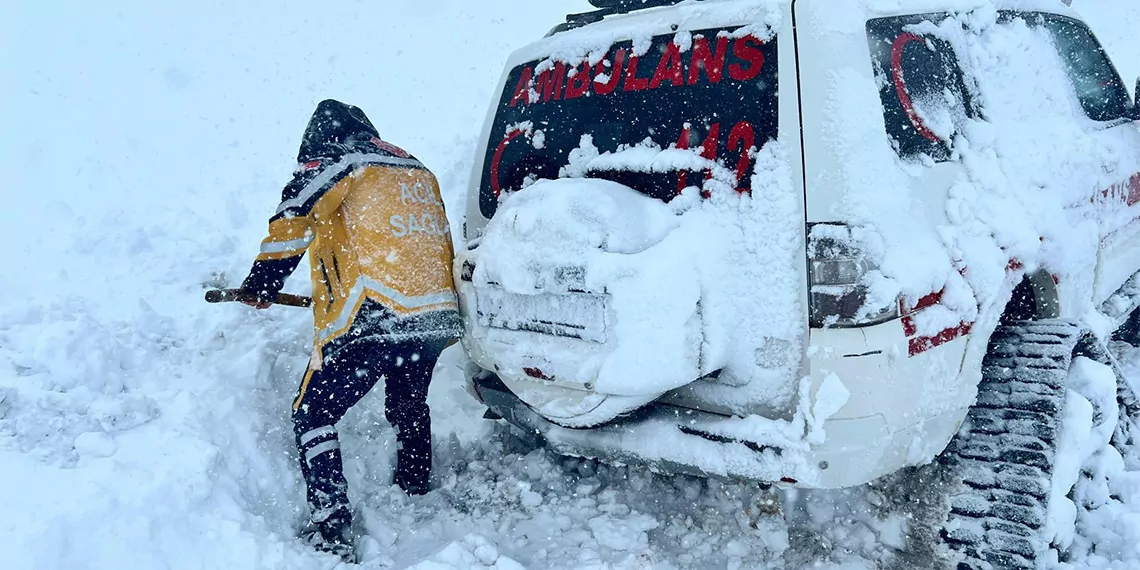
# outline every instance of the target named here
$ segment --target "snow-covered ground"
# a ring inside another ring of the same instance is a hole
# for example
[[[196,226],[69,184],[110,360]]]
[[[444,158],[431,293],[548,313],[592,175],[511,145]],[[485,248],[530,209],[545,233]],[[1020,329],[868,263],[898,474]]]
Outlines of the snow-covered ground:
[[[0,193],[10,210],[0,313],[0,569],[236,568],[332,568],[337,560],[314,552],[293,537],[305,514],[287,410],[308,355],[310,324],[306,311],[205,305],[202,289],[242,279],[290,170],[300,133],[316,101],[331,96],[364,107],[385,137],[412,151],[439,174],[451,213],[460,213],[477,135],[507,52],[544,33],[566,13],[586,9],[586,1],[462,0],[308,3],[231,0],[101,3],[46,1],[8,5],[0,22]],[[902,521],[879,490],[809,493],[786,497],[791,526],[785,534],[756,512],[762,497],[749,485],[729,485],[553,457],[480,419],[483,410],[464,392],[457,350],[442,359],[431,394],[438,450],[440,490],[411,500],[389,484],[394,438],[383,418],[379,389],[353,411],[343,425],[348,474],[361,515],[365,568],[763,568],[772,551],[785,547],[782,566],[851,569],[908,564],[896,551],[909,548]],[[1074,567],[1132,568],[1140,564],[1140,474],[1118,470],[1108,490],[1123,500],[1090,515],[1082,527]],[[1132,0],[1074,0],[1074,6],[1087,15],[1129,83],[1140,74],[1140,11]],[[1140,379],[1140,353],[1125,356],[1129,374]],[[304,293],[303,274],[286,289]]]

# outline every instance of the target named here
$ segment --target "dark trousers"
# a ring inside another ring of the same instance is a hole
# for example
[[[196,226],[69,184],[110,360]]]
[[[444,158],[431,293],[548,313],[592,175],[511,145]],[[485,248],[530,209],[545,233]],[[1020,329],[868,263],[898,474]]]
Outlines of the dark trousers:
[[[432,339],[391,342],[379,337],[354,339],[325,358],[321,370],[308,370],[294,404],[294,428],[313,521],[322,522],[330,516],[346,517],[350,513],[336,422],[383,378],[386,388],[385,411],[387,420],[395,428],[398,444],[395,482],[409,494],[421,494],[427,491],[431,467],[431,428],[427,395],[433,369],[446,342]]]

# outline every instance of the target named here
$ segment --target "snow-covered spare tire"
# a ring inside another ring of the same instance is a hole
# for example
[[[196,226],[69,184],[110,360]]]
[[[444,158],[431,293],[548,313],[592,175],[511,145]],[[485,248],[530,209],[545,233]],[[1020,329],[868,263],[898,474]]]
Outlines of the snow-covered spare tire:
[[[701,368],[701,283],[698,260],[702,247],[718,237],[708,234],[710,224],[683,224],[673,207],[616,183],[598,179],[543,180],[506,198],[486,228],[477,248],[462,255],[474,269],[470,277],[480,322],[469,334],[504,382],[521,399],[550,421],[569,427],[588,427],[606,423],[710,372]],[[544,334],[526,321],[571,324],[576,334]]]

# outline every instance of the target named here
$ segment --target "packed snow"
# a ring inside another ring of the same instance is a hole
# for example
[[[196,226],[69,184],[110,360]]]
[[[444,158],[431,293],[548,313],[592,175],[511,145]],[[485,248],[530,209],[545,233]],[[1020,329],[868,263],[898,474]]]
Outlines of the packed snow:
[[[479,130],[507,53],[541,35],[567,13],[588,9],[584,1],[471,3],[463,0],[362,2],[318,8],[257,0],[213,0],[195,3],[17,3],[0,22],[0,98],[2,194],[12,209],[0,321],[0,567],[7,569],[235,568],[326,569],[345,565],[302,544],[295,534],[306,516],[288,409],[309,356],[311,318],[305,311],[205,305],[205,288],[236,285],[244,276],[289,174],[303,124],[317,101],[333,96],[363,107],[385,137],[412,151],[438,174],[457,233]],[[750,484],[656,474],[646,469],[559,457],[498,423],[481,420],[483,409],[465,391],[460,350],[451,348],[440,361],[430,395],[437,446],[436,491],[410,499],[391,484],[394,435],[383,419],[381,386],[352,411],[341,426],[352,497],[359,511],[361,567],[436,570],[479,568],[817,568],[839,570],[930,565],[907,522],[922,516],[897,505],[905,493],[890,482],[839,492],[784,491],[785,525],[771,495]],[[1072,509],[1053,513],[1060,540],[1072,543],[1071,568],[1131,568],[1140,565],[1140,455],[1105,448],[1106,371],[1084,362],[1075,370],[1066,423],[1077,435],[1067,441],[1065,469],[1087,479]],[[1140,73],[1140,13],[1129,0],[1074,0],[1074,8],[1088,16],[1129,83]],[[798,342],[782,315],[755,308],[765,324],[746,333]],[[662,221],[636,236],[620,236],[628,252],[662,241],[672,226]],[[1140,352],[1116,346],[1124,374],[1140,386]],[[843,400],[839,384],[813,418],[804,417],[809,432]],[[1038,255],[1037,234],[1016,233],[1001,243]],[[753,184],[754,195],[779,215],[780,188]],[[952,275],[917,284],[889,285],[916,295]],[[779,145],[768,145],[760,157],[777,169]],[[307,278],[299,274],[285,289],[304,294]],[[732,245],[776,257],[747,238]],[[747,208],[727,198],[702,207]],[[1060,528],[1080,511],[1073,536]],[[758,19],[770,18],[768,3],[757,2]],[[977,64],[986,65],[984,46],[973,46]],[[789,277],[775,272],[774,288]]]

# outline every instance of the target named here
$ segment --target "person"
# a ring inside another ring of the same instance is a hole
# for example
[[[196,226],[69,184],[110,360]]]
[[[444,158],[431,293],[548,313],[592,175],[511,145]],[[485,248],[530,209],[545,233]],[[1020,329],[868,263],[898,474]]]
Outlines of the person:
[[[302,473],[306,483],[314,546],[347,558],[352,557],[351,516],[336,424],[379,381],[386,383],[385,415],[397,433],[395,483],[410,496],[427,493],[431,467],[430,413],[426,399],[433,368],[442,350],[462,332],[452,274],[453,251],[448,223],[435,177],[419,160],[381,138],[361,109],[331,99],[318,104],[300,144],[297,169],[269,223],[269,233],[241,289],[256,296],[250,305],[266,309],[307,251],[310,258],[315,335],[313,355],[293,403],[293,420]]]

